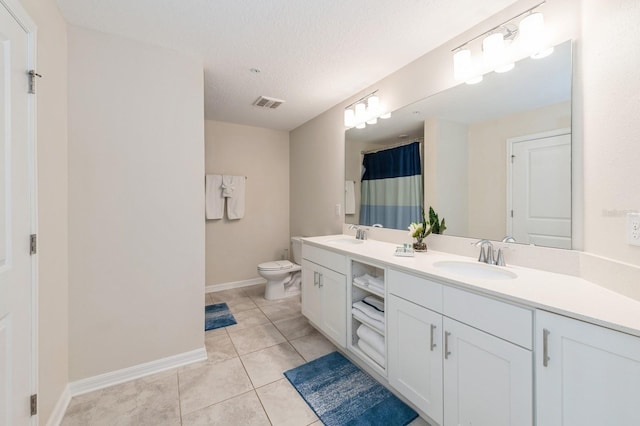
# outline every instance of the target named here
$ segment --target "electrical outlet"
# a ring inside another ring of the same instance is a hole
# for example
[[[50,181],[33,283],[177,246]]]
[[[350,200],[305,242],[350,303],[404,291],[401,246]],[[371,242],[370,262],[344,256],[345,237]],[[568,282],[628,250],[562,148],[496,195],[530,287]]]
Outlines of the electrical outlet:
[[[627,213],[627,242],[631,245],[640,246],[640,213]]]

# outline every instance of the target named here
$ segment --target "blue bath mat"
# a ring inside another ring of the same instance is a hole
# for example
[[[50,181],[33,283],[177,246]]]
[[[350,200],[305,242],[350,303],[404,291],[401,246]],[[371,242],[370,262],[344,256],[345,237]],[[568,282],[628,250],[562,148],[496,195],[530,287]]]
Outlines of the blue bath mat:
[[[359,425],[402,426],[406,425],[416,418],[418,414],[370,376],[353,364],[338,352],[334,352],[285,372],[285,376],[291,383],[324,424],[328,426]]]
[[[205,306],[205,331],[206,331],[235,324],[237,323],[234,317],[230,311],[226,303],[219,303],[216,304]]]

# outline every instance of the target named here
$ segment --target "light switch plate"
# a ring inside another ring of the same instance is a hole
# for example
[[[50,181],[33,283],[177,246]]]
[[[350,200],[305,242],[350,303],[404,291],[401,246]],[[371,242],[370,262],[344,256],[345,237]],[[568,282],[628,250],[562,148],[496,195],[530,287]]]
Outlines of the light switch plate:
[[[626,229],[627,233],[627,242],[631,245],[640,246],[640,213],[627,213],[627,225]]]

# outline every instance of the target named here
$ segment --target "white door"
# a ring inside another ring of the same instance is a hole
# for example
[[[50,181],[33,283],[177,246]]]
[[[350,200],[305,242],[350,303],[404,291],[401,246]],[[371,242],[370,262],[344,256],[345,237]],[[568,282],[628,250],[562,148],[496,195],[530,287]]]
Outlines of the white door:
[[[537,420],[539,425],[552,426],[640,425],[640,338],[550,313],[536,311],[536,378]]]
[[[442,315],[390,294],[388,301],[387,311],[388,321],[388,369],[389,383],[404,396],[437,423],[442,425],[443,417],[443,402]]]
[[[322,327],[324,332],[341,346],[346,348],[346,276],[325,268],[322,268],[319,280],[319,286],[321,290],[322,320]]]
[[[533,368],[531,351],[445,317],[443,323],[444,333],[444,426],[531,426],[533,422]]]
[[[550,134],[518,138],[510,140],[511,156],[511,198],[512,203],[508,217],[511,227],[508,233],[518,242],[558,248],[571,249],[571,134]]]
[[[31,309],[32,266],[29,251],[29,236],[31,232],[31,211],[29,109],[27,72],[28,68],[28,34],[16,21],[0,1],[0,425],[24,425],[30,422],[29,398],[31,391],[31,344],[32,340]]]

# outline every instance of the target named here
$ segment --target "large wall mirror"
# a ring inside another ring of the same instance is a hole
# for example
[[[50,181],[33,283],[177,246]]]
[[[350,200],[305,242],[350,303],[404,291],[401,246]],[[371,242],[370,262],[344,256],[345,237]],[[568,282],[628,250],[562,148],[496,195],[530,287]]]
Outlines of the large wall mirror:
[[[360,223],[360,207],[364,154],[419,141],[422,158],[422,176],[425,207],[432,206],[447,223],[446,235],[499,240],[511,235],[519,243],[571,249],[571,105],[572,61],[571,40],[557,46],[551,55],[540,59],[523,58],[510,73],[488,73],[482,82],[474,85],[461,84],[393,112],[392,117],[361,129],[348,129],[345,136],[345,180],[353,182],[353,198],[345,200],[350,209],[345,214],[345,223]],[[394,228],[407,230],[408,223]]]

